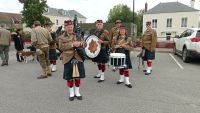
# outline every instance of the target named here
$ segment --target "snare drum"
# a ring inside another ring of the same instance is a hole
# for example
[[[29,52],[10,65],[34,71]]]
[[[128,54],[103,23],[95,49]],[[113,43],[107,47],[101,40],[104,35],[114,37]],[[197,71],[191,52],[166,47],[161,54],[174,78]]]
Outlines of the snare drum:
[[[123,53],[111,53],[109,57],[109,66],[111,66],[115,68],[125,68],[126,66],[126,55]]]

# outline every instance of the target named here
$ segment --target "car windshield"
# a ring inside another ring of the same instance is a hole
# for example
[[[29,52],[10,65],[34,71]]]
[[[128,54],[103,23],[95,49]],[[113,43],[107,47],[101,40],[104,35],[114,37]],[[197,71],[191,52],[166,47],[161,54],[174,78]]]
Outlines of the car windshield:
[[[198,31],[197,32],[196,37],[200,37],[200,30]]]

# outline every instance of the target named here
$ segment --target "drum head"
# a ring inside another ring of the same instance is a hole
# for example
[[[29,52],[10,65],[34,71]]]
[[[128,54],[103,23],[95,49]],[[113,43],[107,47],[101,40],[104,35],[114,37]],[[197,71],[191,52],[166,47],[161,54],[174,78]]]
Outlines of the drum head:
[[[99,54],[101,46],[98,42],[98,37],[94,35],[91,35],[87,37],[86,40],[87,46],[85,48],[86,55],[90,58],[94,58]]]

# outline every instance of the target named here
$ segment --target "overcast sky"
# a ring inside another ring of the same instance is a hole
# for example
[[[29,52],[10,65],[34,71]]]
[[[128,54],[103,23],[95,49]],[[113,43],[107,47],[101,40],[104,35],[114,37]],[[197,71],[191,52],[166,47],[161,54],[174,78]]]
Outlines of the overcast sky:
[[[87,22],[93,22],[98,19],[101,19],[105,21],[107,20],[107,17],[110,10],[114,6],[118,4],[125,4],[129,6],[132,11],[133,9],[133,0],[47,0],[48,7],[49,6],[55,8],[69,10],[75,10],[79,12],[87,18]],[[23,6],[17,1],[19,0],[0,0],[0,12],[9,12],[18,13],[21,11]],[[137,11],[141,9],[144,9],[144,5],[146,1],[148,4],[148,9],[150,9],[161,2],[174,2],[178,1],[187,5],[190,5],[190,0],[135,0],[135,11]],[[195,0],[195,8],[198,9],[200,8],[200,4],[199,0]]]

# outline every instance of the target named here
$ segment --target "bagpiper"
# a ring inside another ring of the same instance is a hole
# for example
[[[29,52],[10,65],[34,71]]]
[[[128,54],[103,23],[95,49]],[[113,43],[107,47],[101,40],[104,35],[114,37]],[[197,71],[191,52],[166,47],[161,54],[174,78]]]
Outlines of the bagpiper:
[[[59,37],[59,48],[62,52],[61,55],[62,63],[64,64],[64,68],[63,79],[67,80],[67,85],[69,88],[69,100],[72,101],[73,101],[75,97],[79,100],[82,100],[82,97],[79,91],[79,90],[81,83],[81,78],[85,78],[85,71],[84,64],[83,60],[76,50],[81,47],[85,46],[85,42],[83,41],[78,41],[76,36],[74,32],[73,31],[73,27],[74,29],[73,22],[70,20],[68,20],[64,22],[64,27],[65,31],[64,34]]]

